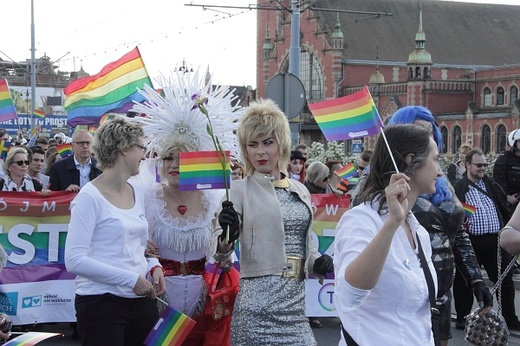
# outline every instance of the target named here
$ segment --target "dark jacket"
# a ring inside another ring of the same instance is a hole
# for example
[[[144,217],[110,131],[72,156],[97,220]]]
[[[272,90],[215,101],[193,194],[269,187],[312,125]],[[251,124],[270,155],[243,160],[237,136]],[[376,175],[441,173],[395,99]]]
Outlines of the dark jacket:
[[[504,154],[500,156],[496,159],[493,171],[493,178],[503,189],[508,195],[514,195],[520,192],[520,158],[513,151],[509,151]]]
[[[487,194],[497,208],[497,213],[499,217],[500,221],[500,227],[502,228],[509,220],[512,214],[506,199],[507,197],[505,192],[500,185],[491,178],[490,176],[484,175],[483,179],[482,179],[485,185]],[[469,186],[474,185],[471,181],[467,176],[467,172],[465,172],[462,179],[457,181],[454,186],[455,193],[459,200],[465,203],[465,195],[469,190]]]
[[[50,189],[54,191],[62,191],[72,184],[80,186],[80,179],[79,172],[76,168],[73,155],[63,160],[53,163],[49,181],[50,185]],[[102,172],[97,166],[97,161],[93,158],[91,158],[92,163],[92,167],[89,176],[89,181],[91,181],[98,176],[102,174]]]
[[[464,211],[462,206],[458,201],[454,195],[452,198],[435,206],[427,199],[422,197],[418,198],[412,210],[413,213],[419,222],[429,232],[432,248],[432,259],[438,278],[438,285],[437,304],[449,306],[450,302],[449,296],[449,292],[452,285],[454,266],[455,264],[463,276],[469,288],[471,281],[482,278],[476,257],[468,235],[463,225],[464,217]]]

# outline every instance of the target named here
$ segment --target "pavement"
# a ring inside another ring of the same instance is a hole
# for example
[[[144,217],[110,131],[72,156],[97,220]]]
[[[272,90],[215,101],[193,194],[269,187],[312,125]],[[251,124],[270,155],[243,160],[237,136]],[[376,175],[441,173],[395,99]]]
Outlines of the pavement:
[[[340,339],[340,323],[338,318],[326,317],[328,318],[320,318],[323,328],[312,328],[319,346],[337,346]],[[72,339],[72,329],[68,323],[45,323],[40,331],[60,333],[64,333],[64,337],[55,337],[45,340],[38,344],[42,346],[80,346],[80,341]],[[464,340],[464,331],[455,329],[455,321],[456,317],[454,309],[452,309],[452,331],[453,337],[448,344],[451,346],[464,346],[471,345]],[[517,315],[520,315],[520,274],[516,274],[514,277],[516,291],[515,304]],[[508,345],[513,346],[520,346],[520,331],[511,331]],[[491,282],[487,281],[489,287],[492,287]]]

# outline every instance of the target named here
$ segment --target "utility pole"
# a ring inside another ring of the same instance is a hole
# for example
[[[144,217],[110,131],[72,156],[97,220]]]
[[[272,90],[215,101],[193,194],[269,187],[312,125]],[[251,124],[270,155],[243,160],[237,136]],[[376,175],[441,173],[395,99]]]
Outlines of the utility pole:
[[[34,116],[36,93],[36,73],[35,50],[35,35],[34,12],[34,0],[31,0],[31,64],[30,62],[31,70],[31,91],[30,124],[30,129],[31,129],[30,133],[32,133],[35,127],[35,120]]]

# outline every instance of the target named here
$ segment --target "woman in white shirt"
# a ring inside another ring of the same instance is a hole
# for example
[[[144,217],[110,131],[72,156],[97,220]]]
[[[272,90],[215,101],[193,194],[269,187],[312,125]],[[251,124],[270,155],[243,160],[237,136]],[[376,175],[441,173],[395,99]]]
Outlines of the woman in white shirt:
[[[437,281],[431,258],[431,247],[428,233],[417,221],[410,210],[420,194],[429,194],[435,192],[435,181],[442,173],[437,161],[439,156],[437,146],[427,130],[411,125],[396,125],[385,128],[385,134],[395,159],[394,165],[382,135],[378,139],[371,163],[371,169],[360,197],[361,204],[345,213],[336,227],[334,259],[335,271],[335,304],[344,329],[339,345],[435,345],[431,328],[431,317],[428,287],[418,254],[418,238],[422,247],[435,286]],[[395,164],[400,173],[396,173]],[[350,337],[349,343],[344,340]]]
[[[163,270],[156,258],[146,259],[145,254],[148,235],[148,225],[145,217],[143,192],[127,179],[139,173],[139,165],[144,156],[143,131],[140,125],[128,122],[122,118],[117,118],[103,124],[96,133],[93,144],[93,149],[103,171],[101,175],[83,187],[71,204],[71,215],[65,249],[65,263],[68,271],[77,274],[75,304],[79,338],[83,345],[142,345],[146,337],[158,319],[156,295],[164,292],[164,283]]]

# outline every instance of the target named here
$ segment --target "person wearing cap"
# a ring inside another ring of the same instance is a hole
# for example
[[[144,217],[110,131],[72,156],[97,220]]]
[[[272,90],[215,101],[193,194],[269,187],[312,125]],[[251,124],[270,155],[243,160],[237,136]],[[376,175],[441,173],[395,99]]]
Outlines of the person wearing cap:
[[[290,160],[288,167],[289,178],[296,180],[303,184],[305,182],[306,166],[305,168],[306,157],[300,151],[296,150],[295,151],[291,151]]]
[[[508,135],[508,144],[512,148],[496,159],[493,171],[493,179],[503,188],[507,195],[507,201],[511,206],[515,206],[518,202],[520,198],[520,129],[516,129]]]

